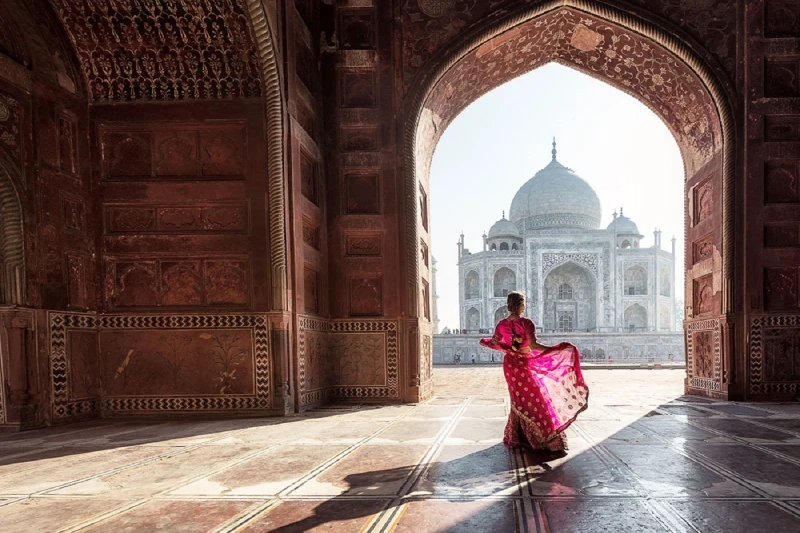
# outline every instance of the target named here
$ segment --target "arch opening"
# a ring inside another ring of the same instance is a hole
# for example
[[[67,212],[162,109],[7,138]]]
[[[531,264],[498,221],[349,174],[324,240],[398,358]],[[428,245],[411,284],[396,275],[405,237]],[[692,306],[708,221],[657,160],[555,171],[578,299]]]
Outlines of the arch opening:
[[[633,15],[591,0],[554,0],[535,7],[522,9],[507,17],[475,29],[470,36],[451,48],[445,59],[429,66],[409,101],[406,128],[406,191],[409,198],[421,182],[427,184],[433,152],[442,133],[459,113],[475,100],[493,88],[549,62],[556,62],[598,79],[636,98],[660,117],[675,138],[683,160],[685,186],[689,208],[684,219],[686,230],[686,254],[698,236],[693,233],[702,217],[714,221],[712,240],[721,260],[714,272],[714,314],[721,317],[732,309],[731,293],[733,269],[733,121],[726,88],[699,54],[674,36],[676,32],[637,18]],[[405,220],[409,243],[414,243],[417,236],[415,202],[408,202]],[[409,252],[407,277],[410,290],[419,283],[419,266]],[[708,389],[707,380],[695,379],[688,368],[687,389]],[[695,273],[689,270],[685,280],[686,286],[693,285]],[[556,314],[542,315],[543,322],[549,317],[555,327]],[[644,64],[664,66],[657,72]]]

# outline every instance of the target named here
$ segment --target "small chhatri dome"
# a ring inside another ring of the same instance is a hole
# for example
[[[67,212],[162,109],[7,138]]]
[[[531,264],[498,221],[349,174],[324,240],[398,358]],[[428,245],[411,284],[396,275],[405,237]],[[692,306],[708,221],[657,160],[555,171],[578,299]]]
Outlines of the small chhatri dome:
[[[505,237],[511,237],[520,238],[522,237],[521,233],[517,227],[505,217],[504,212],[503,213],[503,217],[494,224],[490,229],[488,233],[488,238]]]
[[[518,227],[526,229],[569,228],[598,229],[601,223],[601,208],[599,199],[593,188],[577,174],[557,161],[556,143],[553,139],[552,161],[519,189],[512,202],[509,219]]]
[[[635,235],[641,237],[637,225],[629,218],[623,215],[623,209],[620,209],[620,213],[617,217],[615,212],[615,216],[613,221],[608,225],[607,229],[619,235]]]

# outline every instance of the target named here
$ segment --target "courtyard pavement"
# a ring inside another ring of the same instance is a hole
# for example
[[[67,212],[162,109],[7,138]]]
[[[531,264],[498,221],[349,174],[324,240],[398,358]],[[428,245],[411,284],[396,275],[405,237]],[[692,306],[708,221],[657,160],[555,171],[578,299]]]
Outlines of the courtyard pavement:
[[[0,434],[0,532],[90,531],[95,532],[317,531],[478,532],[528,531],[558,533],[683,531],[771,533],[800,531],[800,404],[759,404],[725,403],[681,396],[683,370],[586,370],[591,406],[569,430],[571,449],[567,457],[547,462],[535,454],[510,452],[500,443],[508,406],[500,367],[436,368],[437,397],[425,404],[378,407],[329,406],[295,418],[249,420],[124,422],[107,420],[15,434]]]

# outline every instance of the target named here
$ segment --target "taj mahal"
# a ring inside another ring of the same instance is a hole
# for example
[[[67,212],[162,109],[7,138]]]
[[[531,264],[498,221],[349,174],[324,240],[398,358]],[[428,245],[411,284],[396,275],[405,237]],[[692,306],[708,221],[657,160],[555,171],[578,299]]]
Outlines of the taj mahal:
[[[527,297],[527,314],[537,324],[540,335],[572,340],[588,358],[610,357],[653,360],[683,357],[683,339],[675,317],[675,237],[671,239],[668,250],[663,249],[661,231],[656,229],[649,247],[635,222],[620,209],[607,226],[603,227],[600,198],[589,183],[557,160],[556,144],[554,139],[551,162],[520,187],[512,201],[508,216],[503,215],[482,238],[482,251],[473,252],[466,248],[463,233],[458,242],[460,324],[455,336],[437,335],[434,344],[434,361],[450,362],[451,357],[487,356],[483,349],[470,346],[470,338],[491,331],[497,322],[506,316],[506,296],[511,290],[523,291]],[[459,335],[465,340],[459,355]]]

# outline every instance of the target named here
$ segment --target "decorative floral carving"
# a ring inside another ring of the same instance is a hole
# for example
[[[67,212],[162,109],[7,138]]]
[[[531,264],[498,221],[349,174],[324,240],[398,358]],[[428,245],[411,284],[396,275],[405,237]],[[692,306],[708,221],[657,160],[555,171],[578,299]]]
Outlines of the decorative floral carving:
[[[243,305],[249,302],[249,277],[244,264],[237,261],[206,261],[205,266],[205,285],[208,304],[222,304]]]
[[[697,331],[693,333],[694,360],[693,375],[700,378],[714,378],[713,353],[713,340],[711,331]]]
[[[22,108],[18,101],[9,95],[0,93],[0,147],[4,147],[15,159],[21,158],[21,134],[20,129],[22,113]]]
[[[695,225],[710,219],[713,218],[714,200],[714,188],[711,180],[707,180],[695,189]]]
[[[669,127],[681,146],[687,147],[684,155],[688,165],[698,168],[708,161],[721,147],[721,127],[711,95],[703,88],[703,84],[689,67],[666,50],[632,31],[570,8],[563,8],[523,23],[468,53],[441,77],[425,102],[425,107],[443,120],[436,132],[441,132],[462,109],[490,89],[549,61],[564,62],[590,75],[606,80],[613,85],[636,96],[662,118]],[[587,52],[571,44],[576,31],[584,32],[588,30],[602,36],[602,42]]]
[[[233,0],[215,2],[208,0],[159,0],[149,3],[143,8],[138,2],[103,0],[91,3],[59,1],[53,3],[73,43],[93,101],[215,99],[254,97],[260,96],[259,66],[254,45],[250,37],[248,17],[241,2]]]
[[[206,134],[201,137],[201,151],[202,171],[203,175],[217,175],[221,176],[232,175],[240,175],[244,172],[242,143],[239,139],[231,137],[229,134],[217,133],[215,134]]]
[[[764,269],[764,296],[765,308],[770,309],[785,309],[798,307],[798,295],[797,284],[798,272],[797,268],[789,268],[769,267]]]
[[[200,275],[200,262],[190,262],[168,263],[161,264],[162,289],[161,300],[162,305],[185,306],[202,304],[202,283]]]
[[[353,279],[350,283],[350,315],[355,316],[377,316],[382,314],[382,284],[380,278],[368,278],[366,279]]]
[[[117,232],[132,232],[150,230],[156,228],[156,214],[155,209],[149,208],[112,208],[110,211],[110,230]]]
[[[130,177],[135,176],[148,177],[152,175],[151,133],[142,132],[138,133],[110,133],[104,138],[103,145],[107,177]]]
[[[594,253],[544,253],[542,256],[542,276],[546,276],[551,270],[560,265],[569,261],[577,263],[584,266],[597,277],[598,275],[598,254]]]
[[[347,255],[354,256],[380,256],[382,252],[381,241],[381,236],[378,234],[348,234],[346,237],[346,245]]]
[[[355,333],[346,335],[330,335],[329,344],[329,351],[333,364],[334,381],[336,386],[381,386],[387,384],[386,373],[386,352],[385,335],[381,333]]]
[[[197,156],[197,143],[194,132],[175,132],[166,137],[157,141],[157,156],[155,170],[157,175],[186,175],[191,176],[200,174],[200,162]]]
[[[116,278],[114,297],[114,304],[119,307],[134,306],[155,306],[158,300],[157,289],[156,264],[149,262],[138,262],[136,263],[119,263],[115,264]]]
[[[706,235],[693,243],[693,263],[697,263],[703,261],[712,257],[714,247],[713,246],[713,235]]]

